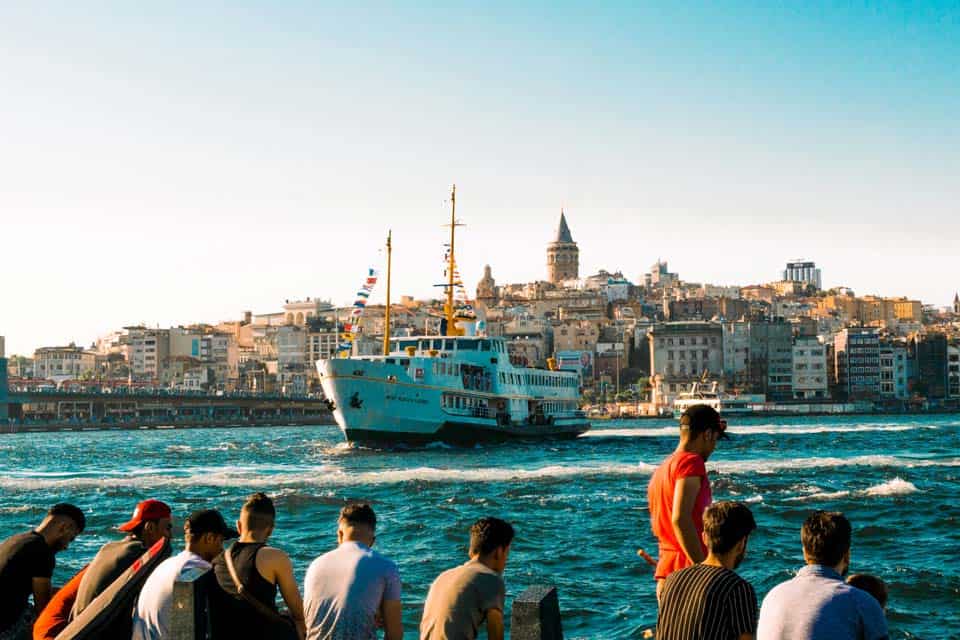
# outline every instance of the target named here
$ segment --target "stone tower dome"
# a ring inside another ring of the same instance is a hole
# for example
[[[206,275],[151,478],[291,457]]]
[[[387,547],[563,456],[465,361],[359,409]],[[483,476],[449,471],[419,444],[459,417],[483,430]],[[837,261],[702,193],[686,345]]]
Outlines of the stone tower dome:
[[[476,293],[476,298],[478,302],[492,303],[496,303],[496,284],[492,274],[490,265],[485,265],[483,277],[478,283]]]
[[[566,280],[578,278],[579,270],[579,250],[577,245],[573,240],[562,209],[555,239],[547,246],[547,267],[548,281],[554,284],[559,284]]]

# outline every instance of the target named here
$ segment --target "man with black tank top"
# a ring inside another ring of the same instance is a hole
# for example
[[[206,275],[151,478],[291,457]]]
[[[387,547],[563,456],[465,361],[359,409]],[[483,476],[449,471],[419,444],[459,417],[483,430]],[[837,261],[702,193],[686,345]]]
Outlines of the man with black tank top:
[[[50,509],[39,526],[28,532],[17,534],[0,542],[0,616],[0,640],[19,640],[30,637],[35,612],[40,612],[48,602],[52,594],[51,577],[56,564],[55,555],[61,551],[66,550],[75,537],[85,528],[85,517],[82,511],[74,505],[61,502]],[[34,607],[30,606],[29,600],[32,595]]]
[[[745,557],[748,537],[757,525],[748,507],[741,503],[727,501],[714,503],[705,510],[703,517],[704,529],[702,537],[709,553],[703,562],[671,573],[664,581],[656,633],[657,640],[753,640],[758,618],[757,599],[752,586],[734,572]]]
[[[274,529],[276,513],[272,500],[263,493],[254,493],[243,505],[237,525],[240,539],[214,560],[213,566],[219,588],[211,589],[211,631],[213,640],[232,640],[236,638],[282,640],[305,637],[302,601],[289,556],[282,551],[266,544]],[[281,617],[276,604],[278,590],[289,611],[289,617]],[[238,588],[237,581],[242,585],[243,594]]]

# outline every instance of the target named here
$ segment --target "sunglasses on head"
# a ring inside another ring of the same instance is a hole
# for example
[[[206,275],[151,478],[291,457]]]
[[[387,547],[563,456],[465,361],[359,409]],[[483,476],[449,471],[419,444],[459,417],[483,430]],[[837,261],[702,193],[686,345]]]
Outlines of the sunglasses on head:
[[[718,438],[726,437],[727,421],[722,418],[718,420],[715,430],[718,434]]]

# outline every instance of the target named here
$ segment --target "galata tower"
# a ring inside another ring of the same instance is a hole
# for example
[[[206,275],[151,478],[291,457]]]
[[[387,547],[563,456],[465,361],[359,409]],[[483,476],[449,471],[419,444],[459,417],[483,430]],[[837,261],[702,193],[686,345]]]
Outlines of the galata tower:
[[[547,263],[548,281],[554,284],[559,284],[567,280],[578,278],[579,266],[579,250],[577,244],[573,241],[571,233],[567,224],[563,210],[561,210],[561,215],[555,238],[547,247]]]

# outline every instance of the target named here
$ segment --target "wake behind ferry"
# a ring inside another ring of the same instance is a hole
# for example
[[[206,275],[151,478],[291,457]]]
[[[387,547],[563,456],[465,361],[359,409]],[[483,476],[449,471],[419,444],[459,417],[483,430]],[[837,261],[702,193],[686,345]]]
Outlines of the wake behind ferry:
[[[322,388],[332,405],[334,417],[348,441],[392,443],[439,441],[462,443],[519,438],[574,438],[591,428],[583,412],[578,409],[580,380],[578,373],[557,370],[552,360],[548,369],[512,364],[505,339],[474,335],[478,322],[457,274],[455,259],[456,195],[455,185],[451,194],[450,240],[446,256],[446,300],[440,335],[398,338],[390,338],[390,277],[391,235],[387,240],[387,300],[385,308],[385,330],[382,355],[336,357],[316,362]],[[365,301],[376,279],[372,271],[353,315],[359,323]],[[355,323],[350,322],[344,353],[350,349]],[[455,289],[464,293],[464,300],[457,305]]]

